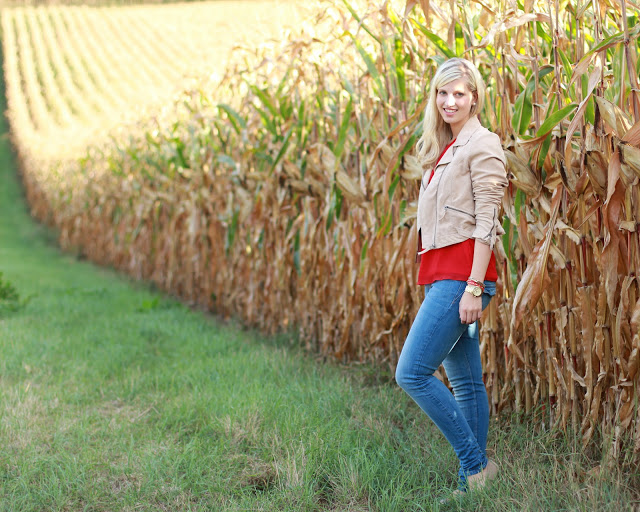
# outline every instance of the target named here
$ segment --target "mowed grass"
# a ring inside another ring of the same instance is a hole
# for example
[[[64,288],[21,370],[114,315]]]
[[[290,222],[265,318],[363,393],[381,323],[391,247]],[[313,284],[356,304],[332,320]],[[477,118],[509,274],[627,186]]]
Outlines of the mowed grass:
[[[573,437],[534,428],[535,418],[492,420],[489,451],[503,469],[499,479],[490,489],[441,506],[438,500],[454,489],[457,469],[454,453],[430,422],[393,382],[389,370],[362,365],[345,366],[319,360],[294,348],[295,337],[268,338],[190,309],[147,286],[131,282],[112,271],[95,267],[56,250],[53,235],[28,219],[5,136],[0,143],[0,271],[28,301],[22,310],[0,317],[0,511],[371,511],[474,510],[631,510],[638,507],[639,475],[629,456],[616,466],[600,465],[600,454],[583,451]]]
[[[113,272],[75,261],[47,244],[40,231],[18,214],[9,219],[3,206],[0,259],[4,274],[24,296],[33,297],[22,311],[0,320],[0,394],[2,402],[0,429],[0,510],[321,510],[333,508],[359,510],[380,504],[427,502],[429,475],[443,456],[432,452],[421,461],[413,452],[425,449],[423,425],[407,430],[406,403],[399,391],[363,371],[323,365],[288,348],[283,340],[260,340],[257,336],[188,309],[177,302],[116,276]],[[453,466],[448,460],[441,484],[452,478]]]
[[[286,338],[268,339],[221,322],[104,269],[79,261],[56,250],[50,233],[28,220],[4,141],[0,196],[0,271],[29,302],[23,309],[0,320],[0,511],[91,510],[316,510],[421,509],[438,488],[452,484],[455,470],[450,452],[432,449],[425,425],[397,388],[388,384],[388,375],[369,368],[347,368],[319,362],[291,348]]]

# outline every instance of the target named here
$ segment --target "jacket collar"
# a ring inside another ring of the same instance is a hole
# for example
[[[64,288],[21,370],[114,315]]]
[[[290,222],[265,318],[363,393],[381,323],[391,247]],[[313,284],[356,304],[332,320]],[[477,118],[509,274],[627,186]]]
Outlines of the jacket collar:
[[[454,156],[454,148],[456,147],[465,145],[469,140],[475,131],[482,126],[477,117],[478,116],[472,116],[465,124],[462,128],[455,141],[452,145],[438,161],[438,167],[450,163]]]
[[[452,146],[458,146],[465,145],[469,140],[475,131],[482,126],[476,115],[474,115],[464,125],[456,138],[456,140]]]

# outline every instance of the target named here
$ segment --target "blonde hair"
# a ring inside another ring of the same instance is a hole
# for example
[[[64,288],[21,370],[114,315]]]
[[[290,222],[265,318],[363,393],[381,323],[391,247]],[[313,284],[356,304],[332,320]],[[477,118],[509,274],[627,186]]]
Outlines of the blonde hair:
[[[485,93],[485,84],[476,66],[468,60],[459,58],[451,58],[440,65],[431,81],[428,102],[425,110],[423,122],[423,133],[416,145],[417,155],[419,160],[425,169],[431,168],[452,137],[452,132],[449,125],[443,120],[436,106],[437,91],[442,87],[451,82],[463,78],[467,87],[474,95],[476,104],[471,106],[470,117],[477,115],[482,110]]]

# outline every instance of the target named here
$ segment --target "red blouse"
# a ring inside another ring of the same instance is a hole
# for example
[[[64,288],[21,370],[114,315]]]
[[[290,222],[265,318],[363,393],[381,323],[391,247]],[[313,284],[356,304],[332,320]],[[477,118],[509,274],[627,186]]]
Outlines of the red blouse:
[[[475,239],[469,239],[459,243],[428,251],[420,256],[420,266],[418,276],[418,285],[430,284],[438,280],[447,279],[466,281],[470,276],[472,267],[475,244]],[[494,252],[492,252],[484,280],[497,281],[497,270]],[[437,161],[429,179],[430,184],[434,171],[440,159],[455,140],[455,138],[443,151]],[[418,251],[422,251],[421,240],[419,240],[419,247]]]

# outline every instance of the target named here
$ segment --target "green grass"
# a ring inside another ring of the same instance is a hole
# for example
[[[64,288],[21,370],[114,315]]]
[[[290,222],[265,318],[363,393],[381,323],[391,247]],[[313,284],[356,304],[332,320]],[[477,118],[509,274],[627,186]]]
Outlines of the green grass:
[[[630,460],[599,471],[600,454],[583,451],[573,437],[533,429],[534,418],[492,420],[490,452],[502,467],[501,476],[493,487],[442,507],[437,501],[454,488],[457,469],[454,454],[430,422],[395,384],[387,370],[361,365],[342,366],[317,360],[295,349],[292,337],[267,338],[192,310],[145,286],[57,251],[53,234],[29,220],[5,137],[0,142],[0,271],[20,296],[21,307],[3,310],[0,324],[0,511],[263,511],[582,510],[630,510],[639,505],[640,475]]]

